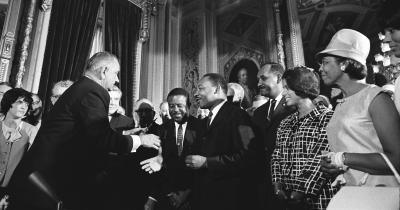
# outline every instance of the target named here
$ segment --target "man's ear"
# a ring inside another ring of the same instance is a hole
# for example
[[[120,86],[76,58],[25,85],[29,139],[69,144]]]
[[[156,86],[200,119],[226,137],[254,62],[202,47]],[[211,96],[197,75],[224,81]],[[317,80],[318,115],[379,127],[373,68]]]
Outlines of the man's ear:
[[[99,67],[101,68],[100,71],[100,79],[103,80],[104,80],[106,76],[105,75],[105,74],[108,69],[107,67],[103,66],[104,67]]]
[[[214,94],[217,94],[220,89],[221,91],[221,87],[218,85],[217,84]]]
[[[277,75],[277,82],[278,84],[281,83],[282,79],[282,75],[278,74]]]

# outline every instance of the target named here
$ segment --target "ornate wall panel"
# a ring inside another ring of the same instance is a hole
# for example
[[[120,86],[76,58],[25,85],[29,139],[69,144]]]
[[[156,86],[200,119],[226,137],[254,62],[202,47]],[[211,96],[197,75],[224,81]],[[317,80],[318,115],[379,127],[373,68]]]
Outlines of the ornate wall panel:
[[[190,93],[191,97],[191,101],[193,105],[190,113],[195,115],[195,111],[197,108],[197,104],[194,100],[193,96],[196,91],[196,86],[199,79],[199,72],[200,66],[199,61],[199,57],[202,44],[202,40],[201,33],[202,35],[201,25],[203,24],[200,17],[193,16],[195,17],[185,18],[182,23],[181,36],[181,59],[182,71],[183,75],[182,80],[183,87]]]

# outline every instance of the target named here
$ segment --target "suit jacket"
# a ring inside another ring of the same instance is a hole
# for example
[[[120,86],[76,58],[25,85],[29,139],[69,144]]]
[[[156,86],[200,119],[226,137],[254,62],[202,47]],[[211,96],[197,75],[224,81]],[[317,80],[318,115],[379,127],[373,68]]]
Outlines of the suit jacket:
[[[178,147],[176,143],[176,131],[175,122],[172,120],[167,121],[163,126],[165,133],[162,139],[163,156],[164,160],[165,172],[167,180],[164,189],[165,193],[175,192],[183,190],[191,189],[193,184],[193,171],[185,166],[185,158],[186,156],[198,153],[195,146],[198,141],[196,139],[200,137],[205,128],[203,128],[200,120],[192,116],[189,116],[185,132],[182,152],[180,156],[178,154]]]
[[[30,209],[45,209],[49,207],[45,196],[34,186],[28,180],[28,176],[33,172],[39,172],[54,190],[57,195],[64,203],[67,208],[76,209],[90,209],[90,205],[94,200],[93,185],[99,169],[95,163],[97,158],[109,152],[122,153],[129,153],[132,148],[132,140],[130,136],[124,136],[112,130],[108,120],[108,108],[110,99],[107,91],[97,83],[86,77],[83,77],[67,89],[44,120],[32,146],[20,164],[11,180],[10,187],[16,201],[14,204],[28,204]]]
[[[193,193],[194,199],[193,207],[196,209],[206,209],[210,210],[225,209],[233,210],[240,209],[253,209],[255,188],[255,184],[251,178],[254,173],[253,170],[255,161],[254,157],[255,152],[249,145],[255,140],[255,136],[252,127],[250,118],[245,111],[229,103],[225,103],[216,115],[213,121],[206,132],[203,138],[201,138],[199,154],[207,158],[207,167],[197,170],[195,174],[195,181]],[[205,119],[202,123],[206,123]]]
[[[255,110],[252,119],[253,123],[254,123],[257,134],[261,135],[262,139],[264,139],[265,149],[268,153],[269,158],[274,149],[276,140],[276,133],[281,121],[294,111],[284,106],[284,98],[282,98],[273,113],[271,119],[267,119],[267,115],[269,107],[269,103],[268,102],[262,105]]]
[[[273,195],[272,181],[270,165],[271,156],[275,147],[277,131],[281,121],[294,112],[289,108],[284,106],[284,98],[282,98],[278,104],[271,117],[269,120],[267,117],[269,106],[268,102],[262,105],[254,111],[254,114],[252,118],[252,121],[255,126],[256,135],[258,139],[262,139],[263,143],[264,153],[263,163],[260,164],[265,167],[261,167],[258,173],[264,176],[259,177],[258,200],[259,209],[279,209],[279,203]]]

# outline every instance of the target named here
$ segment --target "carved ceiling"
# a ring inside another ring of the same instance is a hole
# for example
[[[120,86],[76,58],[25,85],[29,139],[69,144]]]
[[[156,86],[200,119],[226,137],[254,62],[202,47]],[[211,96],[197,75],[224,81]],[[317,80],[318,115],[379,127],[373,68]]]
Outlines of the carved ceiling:
[[[250,49],[262,54],[263,50],[265,33],[266,29],[262,27],[264,20],[263,2],[258,0],[254,1],[250,0],[245,1],[233,0],[225,0],[223,1],[218,1],[216,7],[217,13],[217,20],[218,40],[219,44],[218,51],[220,61],[223,62],[229,59],[240,49],[244,47],[245,48]]]
[[[316,63],[314,59],[315,53],[323,49],[328,43],[335,32],[343,28],[349,28],[357,30],[369,37],[371,41],[371,55],[374,52],[379,50],[379,42],[377,35],[380,29],[376,20],[376,10],[383,0],[297,0],[298,13],[301,26],[306,63],[307,65],[315,67]]]

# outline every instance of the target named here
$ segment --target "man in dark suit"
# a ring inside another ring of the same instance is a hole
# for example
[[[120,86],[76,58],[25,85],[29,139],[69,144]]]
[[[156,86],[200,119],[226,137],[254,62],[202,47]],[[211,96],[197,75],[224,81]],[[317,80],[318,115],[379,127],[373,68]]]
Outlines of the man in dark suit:
[[[193,192],[194,200],[193,209],[201,209],[214,210],[227,209],[231,210],[244,209],[255,209],[255,184],[252,178],[255,166],[255,153],[251,145],[251,141],[255,140],[255,136],[251,124],[250,118],[245,111],[230,103],[227,103],[227,83],[221,75],[217,74],[207,74],[198,82],[198,89],[195,96],[201,108],[210,110],[211,115],[204,121],[207,127],[206,132],[200,143],[199,153],[195,155],[191,155],[187,156],[185,162],[187,166],[195,170],[195,178]]]
[[[168,94],[167,99],[169,110],[169,114],[172,119],[163,123],[163,135],[161,139],[162,144],[165,169],[165,176],[166,180],[162,190],[163,194],[160,200],[158,209],[166,210],[169,209],[180,209],[178,210],[190,209],[189,196],[191,192],[193,183],[193,170],[185,166],[185,157],[195,153],[195,147],[196,140],[204,130],[200,120],[194,117],[189,115],[190,103],[189,93],[184,88],[175,88]]]
[[[71,209],[94,209],[95,204],[99,202],[96,198],[96,192],[94,192],[95,178],[99,171],[98,164],[94,164],[98,158],[109,152],[122,153],[133,153],[140,146],[160,148],[160,139],[154,135],[132,136],[125,136],[112,130],[108,120],[109,95],[106,89],[111,89],[118,80],[118,73],[120,68],[117,58],[112,54],[105,52],[99,52],[89,59],[82,78],[72,85],[59,99],[42,124],[34,143],[15,172],[10,184],[11,192],[11,209],[54,209],[55,206],[45,194],[31,180],[38,174],[43,178],[53,190],[53,199],[57,197],[63,201],[66,208]]]
[[[252,120],[255,125],[256,136],[264,140],[265,151],[267,158],[265,164],[267,167],[263,168],[263,175],[259,190],[259,200],[261,201],[260,205],[265,206],[262,208],[275,209],[277,204],[274,201],[271,176],[270,163],[271,155],[274,149],[276,140],[276,133],[281,121],[288,116],[292,112],[289,108],[285,107],[285,100],[282,96],[283,87],[282,82],[282,77],[284,70],[280,64],[274,63],[270,63],[263,66],[258,73],[258,87],[261,95],[270,98],[267,102],[255,110]]]

